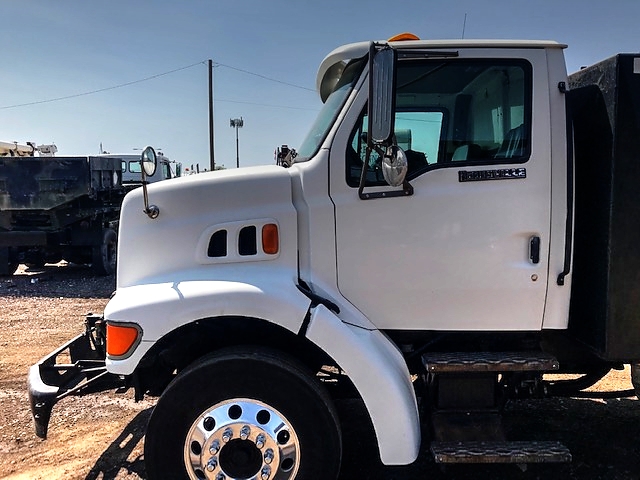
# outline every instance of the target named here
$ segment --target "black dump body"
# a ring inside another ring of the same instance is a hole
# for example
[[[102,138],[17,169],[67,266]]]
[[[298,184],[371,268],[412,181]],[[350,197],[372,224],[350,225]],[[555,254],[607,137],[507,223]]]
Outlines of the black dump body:
[[[103,229],[108,228],[116,229],[121,204],[126,192],[122,184],[121,160],[117,158],[75,156],[71,157],[0,157],[0,264],[0,275],[8,259],[9,271],[18,263],[25,263],[35,258],[39,261],[59,261],[60,257],[73,261],[92,261],[87,250],[81,252],[80,247],[88,247],[103,244]]]
[[[119,159],[96,157],[0,157],[0,229],[7,231],[29,228],[33,221],[27,220],[25,214],[29,212],[39,212],[43,216],[51,216],[47,225],[43,223],[37,226],[55,228],[74,222],[77,215],[68,216],[70,209],[82,208],[82,203],[91,209],[99,205],[110,205],[109,200],[112,196],[117,203],[122,199],[121,164]],[[66,209],[65,215],[57,214]]]
[[[572,334],[595,350],[599,356],[611,361],[630,361],[640,359],[640,54],[620,54],[569,76],[569,103],[574,125],[575,147],[575,224],[573,281],[569,328]]]

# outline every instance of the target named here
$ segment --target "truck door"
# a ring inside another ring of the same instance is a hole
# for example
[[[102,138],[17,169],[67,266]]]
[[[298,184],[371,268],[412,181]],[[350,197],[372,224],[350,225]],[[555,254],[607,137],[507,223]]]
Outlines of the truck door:
[[[542,67],[536,75],[536,62],[545,65],[544,50],[527,50],[505,59],[504,50],[492,58],[419,59],[408,57],[398,61],[395,128],[397,144],[407,152],[412,196],[386,197],[394,189],[384,182],[375,153],[370,158],[365,192],[381,194],[376,199],[360,200],[357,187],[366,157],[366,98],[356,99],[357,110],[346,117],[332,144],[330,193],[335,206],[337,263],[337,282],[341,293],[381,329],[458,330],[539,330],[542,325],[547,283],[550,218],[551,182],[549,128],[544,127],[549,114],[548,82]]]

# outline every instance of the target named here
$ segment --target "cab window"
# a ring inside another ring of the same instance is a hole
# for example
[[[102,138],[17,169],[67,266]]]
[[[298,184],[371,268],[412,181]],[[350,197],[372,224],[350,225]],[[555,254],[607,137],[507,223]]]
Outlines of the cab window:
[[[141,173],[141,166],[139,161],[130,161],[129,164],[129,171],[132,173]]]
[[[529,159],[531,147],[530,135],[532,68],[525,60],[464,60],[403,60],[398,62],[395,123],[395,141],[406,152],[409,163],[408,180],[434,169],[470,165],[524,163]],[[347,153],[347,184],[358,187],[362,165],[366,157],[366,139],[368,119],[365,112],[355,127]],[[367,172],[367,185],[384,185],[377,154],[372,153],[369,159],[369,168]]]

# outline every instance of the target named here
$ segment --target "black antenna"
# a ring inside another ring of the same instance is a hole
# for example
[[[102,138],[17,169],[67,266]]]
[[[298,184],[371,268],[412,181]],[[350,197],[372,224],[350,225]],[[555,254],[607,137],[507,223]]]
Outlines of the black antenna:
[[[464,17],[462,33],[462,37],[460,38],[464,39],[465,35],[466,23],[467,17],[467,13],[465,13]]]

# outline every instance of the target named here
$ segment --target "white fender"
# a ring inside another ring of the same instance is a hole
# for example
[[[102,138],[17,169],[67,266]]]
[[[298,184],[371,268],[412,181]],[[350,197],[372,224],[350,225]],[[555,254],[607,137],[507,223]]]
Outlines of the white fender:
[[[421,441],[419,417],[416,398],[407,366],[400,352],[380,330],[368,330],[345,323],[324,306],[320,305],[312,310],[311,320],[307,330],[307,337],[331,356],[350,378],[363,399],[372,421],[377,437],[381,461],[386,465],[403,465],[411,463],[417,458]]]
[[[258,318],[273,322],[297,334],[308,311],[310,300],[298,290],[288,274],[278,275],[256,271],[249,284],[240,280],[231,281],[213,280],[187,281],[172,283],[147,284],[120,288],[106,306],[104,314],[105,319],[111,322],[132,322],[138,324],[143,332],[142,340],[132,355],[125,359],[119,360],[107,359],[107,367],[109,371],[116,374],[127,375],[132,373],[143,356],[160,338],[181,326],[203,318],[227,316],[238,316]]]

